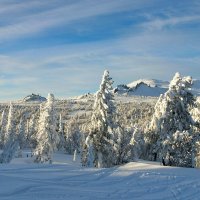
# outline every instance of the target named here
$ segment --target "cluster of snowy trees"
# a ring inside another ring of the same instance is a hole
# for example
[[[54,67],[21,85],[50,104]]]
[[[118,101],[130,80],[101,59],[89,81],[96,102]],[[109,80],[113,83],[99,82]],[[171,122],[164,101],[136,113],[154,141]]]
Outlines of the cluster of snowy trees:
[[[82,110],[82,114],[68,118],[65,108],[58,106],[56,107],[54,95],[49,93],[46,102],[41,104],[35,111],[28,115],[24,113],[20,115],[14,105],[11,103],[7,114],[4,110],[2,114],[0,128],[0,148],[3,150],[0,156],[0,163],[9,163],[14,156],[22,156],[22,150],[29,147],[32,151],[35,162],[43,163],[47,162],[52,163],[53,157],[53,153],[58,150],[70,154],[80,153],[83,166],[102,167],[110,167],[131,161],[138,158],[157,161],[163,160],[166,165],[190,167],[200,167],[200,108],[200,102],[191,94],[192,77],[183,77],[178,73],[176,73],[170,84],[167,92],[159,97],[153,109],[153,103],[127,103],[115,102],[112,87],[113,81],[109,74],[109,71],[106,70],[103,75],[101,84],[99,89],[95,95],[94,101],[89,100],[90,104],[77,104],[77,110]]]
[[[22,157],[22,150],[26,148],[31,149],[33,158],[35,162],[42,163],[49,162],[47,163],[52,163],[52,156],[54,151],[60,150],[71,154],[75,152],[80,152],[80,149],[82,136],[76,122],[77,118],[71,118],[67,124],[67,127],[64,127],[65,123],[63,121],[61,113],[59,116],[55,107],[55,100],[53,94],[48,94],[47,101],[41,104],[35,108],[35,105],[30,105],[31,108],[27,109],[20,106],[16,104],[10,104],[9,109],[5,108],[2,113],[1,119],[0,130],[0,149],[3,151],[0,155],[0,163],[8,163],[15,157]]]
[[[169,86],[169,90],[164,94],[160,96],[155,106],[155,112],[153,116],[152,120],[146,132],[144,137],[146,146],[146,158],[152,160],[159,160],[164,159],[166,165],[179,166],[193,167],[197,166],[196,162],[199,162],[197,158],[197,153],[199,153],[196,148],[196,142],[197,144],[199,139],[198,135],[199,135],[198,129],[199,125],[198,120],[195,120],[192,114],[191,110],[195,108],[197,103],[195,98],[191,92],[192,81],[192,77],[181,77],[179,73],[176,73]]]
[[[191,92],[192,82],[192,77],[183,77],[178,73],[176,73],[172,80],[166,93],[160,96],[156,104],[153,116],[149,123],[147,123],[145,128],[140,126],[138,122],[136,126],[132,124],[132,129],[127,129],[121,124],[118,115],[121,113],[116,113],[116,109],[113,103],[112,85],[112,81],[109,76],[109,72],[105,70],[100,89],[96,95],[96,99],[94,105],[93,115],[92,115],[89,133],[86,139],[86,155],[83,160],[83,164],[98,167],[109,167],[113,165],[122,163],[139,157],[145,159],[159,161],[163,160],[164,164],[167,165],[189,167],[199,167],[200,148],[199,127],[199,109],[197,106],[198,102]]]

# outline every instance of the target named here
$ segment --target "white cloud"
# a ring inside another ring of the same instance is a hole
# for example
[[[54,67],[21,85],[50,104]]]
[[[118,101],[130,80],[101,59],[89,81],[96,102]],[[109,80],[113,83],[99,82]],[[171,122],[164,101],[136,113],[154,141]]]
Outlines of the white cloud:
[[[198,33],[189,31],[185,32],[174,29],[168,30],[163,27],[170,26],[174,26],[178,24],[187,23],[200,20],[198,15],[190,15],[183,17],[176,17],[169,15],[167,19],[163,20],[151,17],[148,23],[142,25],[146,28],[136,32],[134,27],[123,32],[119,37],[107,40],[77,44],[69,44],[45,48],[17,51],[8,54],[0,55],[0,73],[1,98],[5,99],[11,97],[21,98],[26,94],[35,93],[39,93],[45,96],[49,92],[53,92],[57,96],[65,96],[78,95],[85,92],[93,92],[98,89],[103,70],[108,68],[116,84],[126,83],[131,82],[136,79],[145,77],[162,79],[166,80],[171,78],[176,71],[180,71],[184,75],[191,75],[196,78],[200,78],[199,70],[200,58],[198,55],[190,55],[191,51],[200,52],[199,38]],[[18,6],[18,14],[15,23],[0,28],[0,41],[5,41],[5,39],[12,39],[18,37],[29,36],[60,24],[65,24],[84,19],[104,14],[139,8],[145,1],[134,1],[111,0],[109,1],[103,0],[99,4],[97,0],[91,1],[70,1],[74,3],[62,6],[55,3],[56,7],[46,8],[37,13],[26,13],[28,7]],[[3,12],[8,16],[7,10],[15,8],[5,8]],[[184,54],[188,55],[185,58]]]
[[[20,71],[20,70],[27,71],[25,70],[30,69],[34,67],[35,66],[34,63],[28,62],[27,63],[24,59],[20,59],[14,56],[8,55],[1,55],[0,53],[0,72],[1,74],[8,73],[16,73]]]
[[[32,13],[28,15],[26,14],[19,17],[18,18],[17,22],[12,23],[12,21],[7,25],[5,25],[0,28],[0,41],[2,42],[6,40],[6,39],[10,39],[19,37],[32,35],[40,32],[52,27],[58,26],[62,24],[69,24],[75,21],[85,19],[89,17],[93,17],[105,14],[108,14],[117,12],[121,12],[127,10],[133,10],[141,7],[144,3],[148,3],[148,0],[138,1],[140,0],[134,1],[129,0],[125,1],[119,0],[108,0],[110,1],[103,0],[100,2],[96,0],[90,1],[92,0],[86,0],[84,1],[75,1],[75,3],[70,3],[66,5],[66,2],[64,5],[60,5],[54,9],[50,8],[49,10],[44,10],[39,13]],[[20,9],[24,8],[23,5],[19,5],[16,9]],[[12,7],[8,9],[4,8],[4,10],[15,9]],[[13,20],[16,21],[15,16],[13,16]],[[9,16],[9,12],[7,12],[7,16]],[[30,6],[25,6],[25,8],[29,7]],[[48,8],[48,2],[47,5]]]
[[[35,0],[33,1],[17,1],[10,3],[9,3],[5,1],[4,4],[1,0],[0,5],[0,15],[6,14],[10,13],[11,15],[13,14],[17,14],[17,13],[21,15],[27,10],[33,9],[41,7],[45,5],[45,6],[48,5],[44,2]]]
[[[187,16],[173,17],[166,19],[157,18],[150,21],[142,24],[141,26],[144,28],[146,28],[150,30],[155,30],[155,29],[159,30],[164,28],[168,26],[174,26],[180,24],[184,24],[192,22],[199,22],[200,19],[200,15],[193,15],[191,16]]]

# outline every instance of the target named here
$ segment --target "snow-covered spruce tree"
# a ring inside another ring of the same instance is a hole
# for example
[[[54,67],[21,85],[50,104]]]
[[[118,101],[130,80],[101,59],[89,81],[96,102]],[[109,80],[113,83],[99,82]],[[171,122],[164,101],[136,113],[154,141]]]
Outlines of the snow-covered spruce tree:
[[[131,158],[134,159],[143,158],[144,150],[144,143],[145,145],[144,138],[144,134],[143,134],[144,132],[140,127],[136,126],[134,126],[134,130],[130,141],[131,149]]]
[[[194,158],[195,156],[194,163],[194,167],[200,168],[200,139],[198,139],[195,143],[194,148],[195,146],[195,149],[194,156],[195,154]]]
[[[5,135],[5,143],[2,154],[0,156],[0,163],[9,163],[13,158],[14,157],[19,145],[18,142],[15,132],[16,130],[15,131],[14,116],[14,109],[12,103],[10,105],[8,116],[8,120]]]
[[[43,163],[49,161],[50,164],[52,161],[52,156],[53,152],[57,149],[57,145],[59,142],[59,137],[57,133],[56,132],[56,117],[54,105],[54,95],[52,94],[48,94],[47,102],[41,110],[39,120],[39,126],[37,134],[37,146],[34,152],[34,154],[36,157],[35,162],[38,162]]]
[[[13,105],[11,102],[10,105],[7,120],[6,130],[4,138],[4,143],[5,145],[8,140],[9,140],[10,136],[16,135],[13,133],[15,132],[14,127],[15,129],[14,124],[14,110]]]
[[[195,99],[190,90],[192,83],[192,77],[181,77],[179,73],[176,73],[173,79],[170,83],[168,91],[163,95],[161,95],[155,106],[155,112],[149,128],[145,136],[145,140],[148,147],[147,149],[148,151],[149,159],[154,160],[161,160],[163,157],[168,165],[192,167],[192,136],[192,126],[194,123],[191,116],[189,112],[189,107],[194,106]],[[182,146],[184,145],[184,151]]]
[[[6,116],[5,110],[3,110],[1,118],[0,131],[0,149],[2,149],[5,143],[4,140],[6,128],[7,121]]]
[[[148,123],[147,127],[144,132],[144,141],[145,139],[144,154],[143,159],[146,159],[155,161],[161,159],[162,156],[161,152],[159,156],[158,150],[161,144],[159,143],[158,145],[158,141],[161,134],[161,126],[163,122],[160,121],[164,118],[161,116],[165,116],[165,112],[167,105],[166,106],[166,101],[164,101],[164,96],[165,95],[161,94],[155,106],[155,111],[151,121],[150,126]],[[167,132],[166,133],[167,135]]]
[[[22,115],[22,119],[21,117],[18,127],[17,134],[17,139],[19,143],[19,145],[18,156],[21,157],[22,155],[22,149],[24,148],[26,140],[25,135],[25,123],[24,125],[25,121],[25,119]]]
[[[27,125],[27,132],[28,130],[27,137],[27,141],[28,145],[32,150],[36,148],[37,144],[37,131],[38,133],[37,128],[38,128],[36,122],[36,116],[34,115],[28,120]]]
[[[117,165],[121,164],[126,163],[133,160],[137,159],[136,145],[137,143],[133,137],[133,130],[132,128],[122,127],[124,126],[120,125],[120,122],[115,122],[116,128],[113,129],[114,139],[114,151],[113,151],[116,161],[115,165],[116,163]]]
[[[194,159],[193,166],[196,167],[200,168],[200,98],[198,97],[196,101],[196,107],[194,107],[191,111],[193,119],[195,123],[194,129],[193,132],[194,130],[193,142],[194,146],[193,144],[193,153],[192,151]]]
[[[170,153],[168,154],[169,158],[167,158],[169,163],[170,164],[178,166],[189,167],[193,167],[193,145],[193,135],[190,133],[192,132],[184,131],[177,131],[172,135],[172,139],[173,140],[169,141],[169,145],[171,146],[172,151],[171,155],[172,159],[172,162],[170,158]],[[168,142],[167,139],[165,142]]]
[[[103,75],[102,82],[101,82],[99,91],[96,94],[96,98],[94,104],[90,127],[90,132],[86,140],[88,145],[89,144],[91,145],[87,146],[88,150],[90,150],[90,154],[93,158],[94,156],[93,166],[98,167],[109,167],[113,166],[116,162],[116,158],[114,152],[115,144],[113,140],[113,126],[114,128],[113,116],[115,112],[115,107],[113,103],[112,85],[113,83],[112,78],[110,78],[109,74],[110,73],[106,70]],[[92,154],[91,150],[93,150]],[[87,161],[89,158],[85,160]]]
[[[77,121],[75,118],[71,118],[68,122],[67,126],[66,127],[65,139],[65,143],[64,147],[67,153],[72,154],[73,154],[76,149],[78,153],[80,153],[82,144],[81,143],[81,139],[82,135],[78,126]]]
[[[87,150],[86,151],[85,157],[82,156],[82,163],[85,165],[83,166],[92,167],[94,166],[94,152],[93,141],[92,137],[91,139],[89,135],[86,139],[85,143],[86,145]]]
[[[60,113],[59,120],[59,126],[58,130],[59,138],[58,150],[63,150],[65,145],[64,129],[62,118],[62,115]]]

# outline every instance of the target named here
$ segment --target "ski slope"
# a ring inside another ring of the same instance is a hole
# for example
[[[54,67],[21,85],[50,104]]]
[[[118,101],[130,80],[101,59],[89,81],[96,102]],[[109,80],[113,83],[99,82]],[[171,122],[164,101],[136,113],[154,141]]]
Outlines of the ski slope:
[[[11,164],[5,165],[7,164],[0,165],[0,200],[65,200],[70,199],[74,200],[79,199],[89,200],[96,199],[143,199],[166,199],[170,200],[199,199],[200,193],[200,173],[199,169],[192,169],[169,167],[165,167],[157,163],[143,161],[133,162],[120,166],[107,169],[103,169],[87,168],[81,167],[79,161],[73,162],[72,160],[72,156],[62,154],[58,154],[54,157],[55,161],[52,165],[46,164],[32,164],[32,158],[18,158],[14,159]]]

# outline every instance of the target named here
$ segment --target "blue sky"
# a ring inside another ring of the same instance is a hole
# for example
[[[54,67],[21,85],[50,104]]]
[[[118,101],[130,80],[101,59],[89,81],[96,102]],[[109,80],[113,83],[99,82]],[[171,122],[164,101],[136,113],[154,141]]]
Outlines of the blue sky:
[[[0,0],[0,101],[20,99],[31,93],[38,93],[45,96],[50,92],[54,93],[56,97],[66,97],[78,95],[88,92],[94,92],[98,89],[104,69],[108,69],[116,84],[128,83],[140,78],[153,78],[166,80],[170,80],[175,72],[179,71],[183,75],[189,75],[200,80],[200,0],[194,0],[83,0]]]

